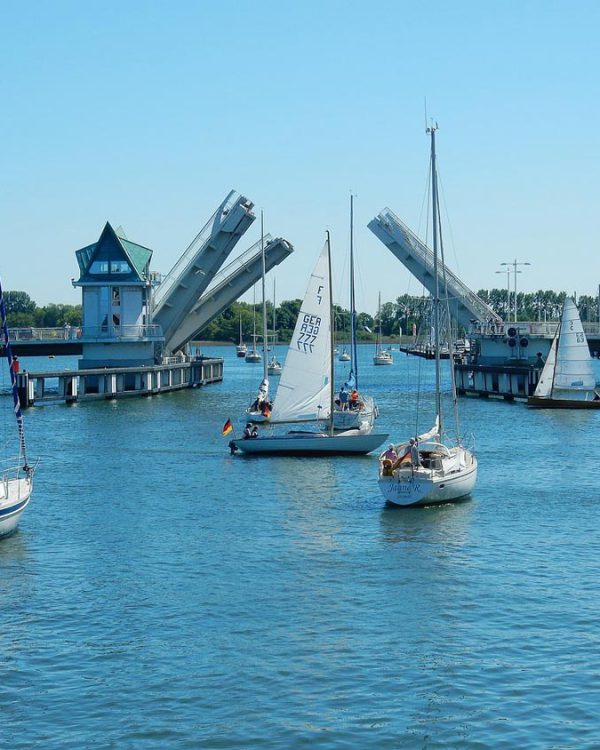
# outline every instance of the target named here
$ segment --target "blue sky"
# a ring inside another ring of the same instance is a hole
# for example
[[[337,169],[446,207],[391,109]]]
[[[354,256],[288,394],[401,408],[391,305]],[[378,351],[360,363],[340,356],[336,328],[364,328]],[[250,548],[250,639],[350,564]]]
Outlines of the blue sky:
[[[421,294],[421,287],[365,226],[386,205],[421,235],[430,145],[424,133],[424,104],[439,124],[438,150],[443,196],[447,210],[446,254],[449,264],[473,290],[505,286],[506,276],[495,275],[502,261],[530,261],[518,280],[520,291],[550,288],[596,295],[600,274],[597,234],[598,98],[600,3],[558,2],[308,2],[108,2],[0,3],[4,36],[0,51],[3,85],[0,273],[6,289],[26,290],[38,304],[80,301],[69,281],[77,272],[74,250],[96,240],[106,220],[124,227],[130,239],[154,249],[153,268],[166,273],[232,187],[265,211],[265,230],[290,240],[297,251],[276,270],[278,299],[301,297],[328,228],[332,233],[336,298],[344,302],[350,190],[355,192],[359,308],[374,313],[379,289],[385,302],[405,293]],[[260,236],[258,219],[237,247],[240,252]]]

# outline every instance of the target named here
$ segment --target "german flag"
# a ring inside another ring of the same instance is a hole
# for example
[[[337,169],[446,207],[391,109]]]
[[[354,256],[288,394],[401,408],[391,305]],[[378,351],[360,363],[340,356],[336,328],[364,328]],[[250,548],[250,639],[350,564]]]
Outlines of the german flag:
[[[225,423],[222,430],[222,435],[225,436],[229,434],[229,433],[233,431],[233,427],[232,423],[230,419],[228,419]]]

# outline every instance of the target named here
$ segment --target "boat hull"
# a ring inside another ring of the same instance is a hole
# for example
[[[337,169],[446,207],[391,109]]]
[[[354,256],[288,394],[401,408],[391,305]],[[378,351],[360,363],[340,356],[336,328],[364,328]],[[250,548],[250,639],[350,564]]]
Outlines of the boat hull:
[[[527,407],[539,408],[562,409],[600,409],[600,400],[568,399],[557,399],[532,396],[528,398]]]
[[[412,507],[457,501],[469,495],[475,486],[477,475],[477,460],[472,456],[472,463],[461,471],[444,475],[422,470],[416,470],[412,472],[404,472],[396,476],[379,476],[379,486],[384,498],[388,504],[400,507]]]
[[[371,429],[378,414],[374,401],[371,397],[367,396],[362,399],[363,409],[348,408],[343,410],[336,407],[333,416],[333,422],[334,430],[340,431],[354,429]]]
[[[393,359],[390,355],[389,357],[375,355],[373,358],[374,365],[382,366],[383,365],[393,365]]]
[[[230,445],[232,452],[238,450],[248,455],[322,456],[333,455],[365,455],[375,450],[384,443],[389,436],[383,433],[373,433],[365,434],[358,432],[351,434],[337,434],[332,436],[325,433],[293,432],[280,436],[269,436],[250,439],[231,440]]]
[[[8,535],[14,532],[18,525],[21,515],[29,503],[32,490],[32,483],[30,479],[24,478],[14,478],[7,481],[2,481],[2,493],[0,496],[0,538]]]

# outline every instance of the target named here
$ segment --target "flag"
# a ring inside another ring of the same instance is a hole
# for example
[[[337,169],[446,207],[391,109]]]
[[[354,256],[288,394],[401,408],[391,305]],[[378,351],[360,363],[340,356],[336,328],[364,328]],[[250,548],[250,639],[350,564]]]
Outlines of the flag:
[[[229,434],[229,433],[233,431],[233,427],[232,423],[230,419],[228,419],[224,425],[222,431],[222,435],[225,436]]]

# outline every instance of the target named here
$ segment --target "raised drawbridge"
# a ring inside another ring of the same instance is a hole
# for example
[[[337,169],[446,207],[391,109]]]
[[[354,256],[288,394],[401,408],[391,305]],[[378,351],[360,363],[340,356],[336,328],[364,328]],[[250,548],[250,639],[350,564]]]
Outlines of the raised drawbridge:
[[[208,323],[255,283],[261,276],[262,271],[260,241],[253,246],[218,274],[219,270],[239,240],[256,218],[252,211],[254,203],[232,190],[160,284],[155,290],[152,308],[152,322],[161,326],[164,337],[164,353],[172,353],[181,349],[199,333]],[[293,250],[292,245],[282,238],[274,240],[269,237],[268,245],[265,237],[265,255],[267,268],[271,268],[286,258]]]
[[[262,258],[261,241],[259,240],[214,277],[210,285],[199,301],[187,315],[182,324],[172,336],[168,344],[169,351],[176,351],[195,338],[202,329],[249,289],[262,276]],[[269,235],[264,235],[266,272],[286,259],[293,251],[293,246],[283,238],[274,239]]]
[[[432,251],[388,208],[384,208],[374,219],[369,222],[368,227],[389,249],[432,295],[435,293],[434,260]],[[440,289],[442,289],[445,275],[449,301],[450,314],[457,322],[468,330],[473,321],[487,323],[502,324],[502,320],[493,309],[472,291],[446,266],[438,259],[438,273]]]

